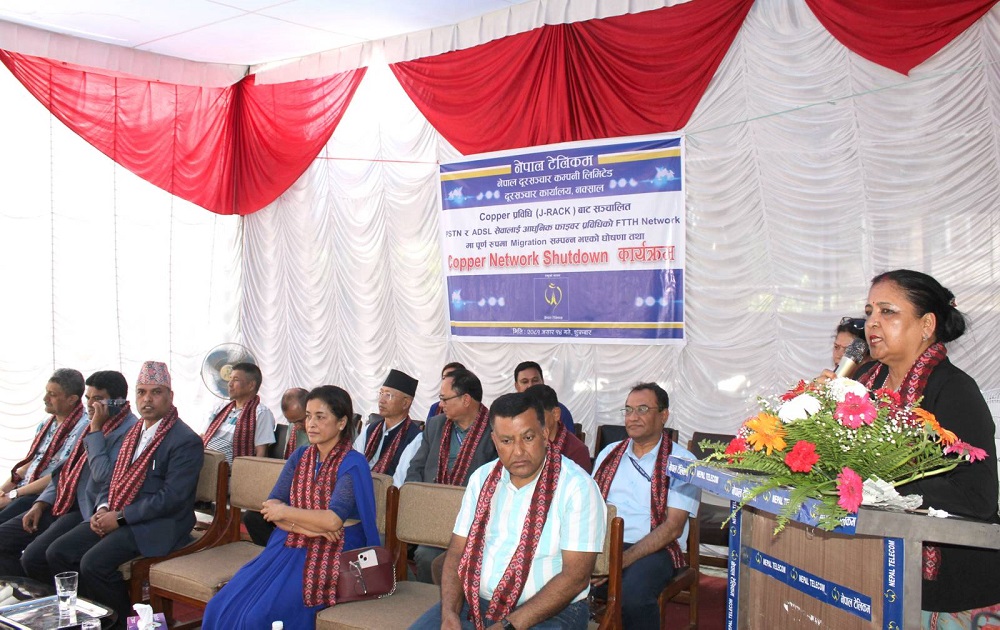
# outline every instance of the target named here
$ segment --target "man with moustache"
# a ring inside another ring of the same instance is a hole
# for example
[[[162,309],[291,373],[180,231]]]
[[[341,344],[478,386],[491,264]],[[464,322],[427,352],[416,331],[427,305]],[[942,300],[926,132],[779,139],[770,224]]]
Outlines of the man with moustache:
[[[523,392],[500,396],[491,407],[492,438],[499,455],[499,461],[482,466],[470,478],[446,556],[442,579],[441,600],[412,626],[418,630],[461,627],[546,628],[586,629],[589,618],[588,598],[590,578],[598,554],[603,548],[608,510],[593,479],[551,447],[539,400]]]
[[[228,388],[231,401],[216,409],[202,438],[205,448],[221,452],[225,455],[227,462],[231,465],[234,457],[245,456],[266,457],[268,446],[275,442],[275,422],[272,412],[260,402],[258,392],[262,382],[262,374],[258,366],[251,363],[237,363],[232,368]]]
[[[667,474],[667,459],[671,454],[694,460],[694,456],[684,448],[671,442],[664,428],[669,416],[669,399],[666,391],[655,383],[640,383],[633,387],[622,410],[628,439],[608,445],[596,458],[593,476],[607,502],[615,505],[625,524],[622,584],[622,604],[623,626],[630,629],[659,629],[658,596],[677,570],[686,566],[686,557],[682,550],[686,541],[688,515],[697,515],[700,491],[696,486],[676,480]]]
[[[525,392],[528,388],[545,383],[541,366],[536,361],[525,361],[520,363],[515,367],[514,374],[514,381],[515,391],[520,392]],[[561,403],[557,403],[560,410],[560,420],[571,433],[575,433],[575,429],[573,417],[571,413],[567,407]]]
[[[360,432],[353,445],[355,450],[365,454],[372,472],[392,476],[394,486],[401,486],[405,480],[409,465],[420,443],[414,443],[421,433],[422,423],[417,423],[410,418],[410,410],[417,387],[418,381],[402,371],[391,369],[378,393],[378,404],[380,419],[370,424]]]
[[[99,492],[97,509],[89,521],[81,523],[49,546],[46,557],[52,572],[80,571],[79,594],[117,612],[117,627],[124,628],[131,609],[127,586],[117,568],[123,563],[141,556],[152,557],[163,556],[187,543],[195,523],[194,508],[197,482],[203,463],[204,453],[202,439],[180,419],[173,401],[170,376],[165,363],[148,361],[141,367],[136,386],[136,405],[141,419],[125,435],[110,479]]]
[[[479,378],[469,370],[455,369],[442,380],[439,398],[442,414],[428,420],[423,434],[413,441],[421,440],[406,475],[405,482],[416,481],[461,486],[467,485],[470,474],[480,466],[496,457],[496,451],[490,436],[489,410],[482,404],[483,389]],[[432,583],[431,564],[436,557],[444,553],[444,549],[421,545],[416,548],[414,556],[417,566],[416,578],[421,582]]]
[[[51,542],[93,515],[98,490],[109,478],[125,434],[137,421],[127,401],[120,407],[108,408],[108,400],[126,399],[128,391],[127,380],[117,371],[98,371],[86,380],[86,396],[89,421],[87,429],[74,445],[68,458],[53,470],[51,482],[27,511],[0,525],[0,575],[27,576],[44,583],[51,583],[52,575],[45,558],[46,550]]]
[[[82,374],[77,370],[62,368],[55,371],[47,382],[43,399],[45,410],[51,416],[39,426],[26,457],[13,466],[10,478],[0,486],[0,524],[28,510],[49,483],[52,471],[66,459],[78,438],[89,424],[82,402],[85,384]]]

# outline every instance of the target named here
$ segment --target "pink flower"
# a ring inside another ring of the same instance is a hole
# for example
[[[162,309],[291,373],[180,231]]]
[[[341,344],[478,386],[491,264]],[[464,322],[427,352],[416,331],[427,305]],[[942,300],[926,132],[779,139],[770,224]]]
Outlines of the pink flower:
[[[851,393],[847,393],[843,402],[838,403],[834,415],[836,419],[840,421],[843,426],[853,429],[857,429],[863,424],[871,424],[877,416],[877,410],[868,397]]]
[[[799,440],[785,457],[784,461],[792,472],[808,473],[819,458],[815,451],[815,444],[809,442],[804,440]]]
[[[843,467],[841,472],[837,478],[837,487],[839,494],[838,505],[847,511],[853,513],[857,513],[862,501],[862,488],[863,484],[859,475],[854,471],[848,467]]]
[[[961,440],[957,440],[944,448],[944,454],[958,454],[967,458],[969,462],[974,462],[987,459],[987,452],[983,449],[971,445]]]

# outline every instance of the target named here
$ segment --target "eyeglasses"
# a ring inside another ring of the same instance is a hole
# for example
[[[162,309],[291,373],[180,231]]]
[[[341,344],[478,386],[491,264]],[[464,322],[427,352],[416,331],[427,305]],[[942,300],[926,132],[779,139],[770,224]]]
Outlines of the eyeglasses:
[[[379,390],[377,393],[377,398],[381,400],[381,399],[385,399],[389,401],[399,398],[402,398],[406,395],[395,393],[390,391],[384,390]]]
[[[465,394],[455,394],[455,395],[447,397],[443,396],[439,396],[439,401],[443,403],[444,402],[463,396]]]
[[[626,406],[619,411],[624,418],[634,413],[640,416],[645,416],[652,410],[661,411],[662,407],[651,407],[647,405],[640,405],[637,407]]]

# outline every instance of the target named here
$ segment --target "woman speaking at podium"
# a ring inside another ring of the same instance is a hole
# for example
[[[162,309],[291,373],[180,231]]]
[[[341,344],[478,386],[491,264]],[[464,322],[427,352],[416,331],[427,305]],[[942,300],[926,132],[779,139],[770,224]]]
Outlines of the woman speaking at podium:
[[[949,361],[945,344],[959,338],[966,330],[965,317],[958,311],[953,293],[928,274],[902,269],[880,274],[873,279],[867,299],[865,332],[871,356],[877,363],[855,378],[872,390],[886,388],[898,392],[904,405],[922,399],[921,408],[934,414],[941,426],[957,434],[960,439],[986,452],[986,457],[974,462],[961,464],[951,471],[898,487],[900,494],[921,494],[924,508],[929,506],[962,516],[998,524],[998,473],[993,418],[976,382]],[[922,603],[924,628],[969,628],[976,613],[991,611],[1000,612],[1000,551],[945,545],[924,545]]]

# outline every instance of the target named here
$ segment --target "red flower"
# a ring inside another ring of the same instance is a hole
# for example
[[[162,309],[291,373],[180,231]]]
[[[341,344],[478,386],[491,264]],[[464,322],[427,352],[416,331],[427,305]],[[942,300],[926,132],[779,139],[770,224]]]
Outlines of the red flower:
[[[957,454],[967,458],[969,462],[974,462],[987,459],[988,453],[983,449],[979,448],[960,440],[956,440],[955,442],[945,447],[944,454]]]
[[[843,402],[838,403],[834,414],[835,418],[840,421],[843,426],[853,429],[859,428],[862,423],[867,424],[872,424],[877,415],[877,411],[870,399],[866,396],[862,396],[851,393],[847,393]]]
[[[862,501],[862,491],[863,483],[859,475],[854,471],[847,467],[843,467],[841,472],[837,478],[837,487],[839,494],[838,505],[847,511],[853,513],[857,513]]]
[[[747,450],[747,444],[744,438],[740,437],[735,437],[730,442],[725,451],[724,455],[730,455],[729,459],[730,463],[734,462],[737,458],[733,456],[744,454]]]
[[[897,391],[887,388],[880,388],[874,392],[875,398],[879,400],[884,400],[897,407],[901,404],[901,399],[899,394]]]
[[[815,444],[809,442],[804,440],[799,440],[794,446],[790,452],[786,455],[784,460],[789,469],[795,472],[808,473],[819,459],[818,455],[815,451]]]
[[[781,396],[782,401],[788,401],[794,398],[810,389],[809,385],[804,381],[804,380],[800,380],[796,386]]]

